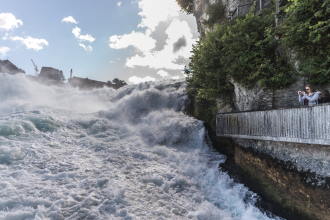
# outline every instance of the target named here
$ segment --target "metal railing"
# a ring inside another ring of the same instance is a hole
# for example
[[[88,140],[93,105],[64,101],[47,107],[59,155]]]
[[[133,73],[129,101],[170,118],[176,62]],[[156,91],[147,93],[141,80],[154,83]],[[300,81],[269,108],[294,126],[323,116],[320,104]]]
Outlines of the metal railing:
[[[250,8],[253,4],[251,1],[250,3],[240,4],[233,10],[229,12],[229,18],[232,19],[237,18],[235,17],[243,16],[249,12]],[[271,1],[267,0],[256,0],[256,2],[255,13],[259,13],[263,9],[271,6]]]
[[[249,139],[264,140],[279,141],[301,143],[313,144],[330,145],[330,105],[328,104],[309,107],[307,107],[284,109],[261,111],[241,112],[235,113],[226,113],[218,114],[216,120],[217,132],[217,136]]]

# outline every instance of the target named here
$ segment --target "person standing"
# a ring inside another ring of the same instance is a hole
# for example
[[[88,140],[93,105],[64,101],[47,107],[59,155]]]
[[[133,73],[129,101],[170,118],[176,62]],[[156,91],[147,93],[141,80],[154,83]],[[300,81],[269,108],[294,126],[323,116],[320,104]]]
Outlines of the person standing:
[[[298,97],[299,103],[301,103],[303,105],[313,106],[318,104],[318,101],[320,97],[321,92],[318,91],[314,92],[311,87],[312,86],[306,85],[305,87],[305,91],[298,91]]]

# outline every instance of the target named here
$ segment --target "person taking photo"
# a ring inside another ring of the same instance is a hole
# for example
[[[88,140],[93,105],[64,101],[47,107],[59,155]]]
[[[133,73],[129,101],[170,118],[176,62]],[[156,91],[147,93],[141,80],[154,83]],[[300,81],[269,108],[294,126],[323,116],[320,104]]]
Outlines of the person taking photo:
[[[314,92],[311,87],[312,86],[306,85],[305,87],[305,91],[298,91],[298,97],[299,103],[301,103],[303,105],[313,106],[318,104],[318,101],[320,97],[321,92],[318,91]]]

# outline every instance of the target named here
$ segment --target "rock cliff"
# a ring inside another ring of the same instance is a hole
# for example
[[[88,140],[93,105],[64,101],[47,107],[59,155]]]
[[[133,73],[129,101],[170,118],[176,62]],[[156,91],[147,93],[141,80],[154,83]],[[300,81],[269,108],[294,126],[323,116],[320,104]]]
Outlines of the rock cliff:
[[[208,11],[209,7],[217,3],[221,2],[225,7],[223,19],[232,19],[238,16],[240,16],[244,15],[248,12],[254,1],[252,0],[194,0],[193,14],[195,16],[198,27],[198,29],[202,36],[207,32],[213,29],[204,23],[209,19]],[[270,2],[270,0],[262,0],[264,6],[266,7]],[[259,6],[257,9],[260,8]]]

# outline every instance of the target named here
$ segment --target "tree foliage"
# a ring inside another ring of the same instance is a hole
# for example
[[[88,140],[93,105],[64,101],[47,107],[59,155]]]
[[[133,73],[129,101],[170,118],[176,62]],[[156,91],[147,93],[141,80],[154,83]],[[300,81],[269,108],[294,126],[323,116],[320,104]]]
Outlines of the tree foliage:
[[[184,11],[189,14],[193,12],[194,4],[194,0],[176,0],[179,5],[182,9]]]
[[[210,5],[207,9],[207,12],[208,18],[204,23],[209,26],[213,26],[214,24],[219,23],[224,20],[226,19],[225,12],[226,14],[225,7],[221,0],[220,0],[215,3]]]
[[[282,36],[282,42],[297,53],[300,64],[300,70],[304,76],[308,77],[310,82],[317,84],[330,83],[330,0],[289,0],[288,4],[285,7],[285,15],[283,24],[280,27],[278,31]]]
[[[221,24],[216,25],[214,31],[210,32],[193,47],[193,54],[191,58],[190,68],[192,69],[192,73],[188,80],[188,86],[189,92],[194,94],[200,100],[205,100],[212,101],[219,97],[228,97],[232,90],[231,79],[244,85],[251,88],[257,84],[264,87],[271,88],[282,88],[294,81],[294,71],[285,59],[279,55],[277,50],[278,44],[274,36],[274,17],[270,12],[263,15],[257,16],[250,14],[244,17],[237,18],[234,22]]]

